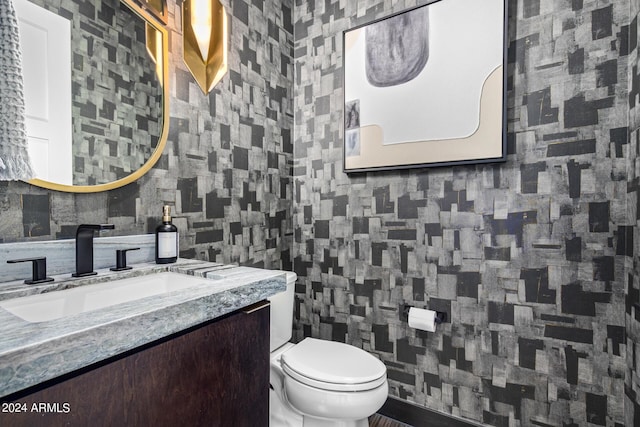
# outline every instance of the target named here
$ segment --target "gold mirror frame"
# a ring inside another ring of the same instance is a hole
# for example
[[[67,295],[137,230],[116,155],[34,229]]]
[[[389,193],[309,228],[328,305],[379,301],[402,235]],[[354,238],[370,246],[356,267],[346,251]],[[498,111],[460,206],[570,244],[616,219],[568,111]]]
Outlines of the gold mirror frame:
[[[162,109],[162,130],[156,148],[149,159],[137,170],[124,178],[104,184],[88,185],[70,185],[60,184],[35,178],[27,181],[29,184],[56,191],[78,193],[94,193],[106,191],[118,188],[136,181],[152,168],[162,155],[168,137],[169,123],[169,81],[168,74],[169,70],[168,61],[168,32],[145,10],[130,0],[120,0],[146,22],[147,34],[153,29],[160,34],[162,42],[161,48],[157,47],[156,39],[147,39],[147,48],[154,61],[160,60],[161,64],[156,63],[156,70],[162,73],[161,85],[163,94]]]

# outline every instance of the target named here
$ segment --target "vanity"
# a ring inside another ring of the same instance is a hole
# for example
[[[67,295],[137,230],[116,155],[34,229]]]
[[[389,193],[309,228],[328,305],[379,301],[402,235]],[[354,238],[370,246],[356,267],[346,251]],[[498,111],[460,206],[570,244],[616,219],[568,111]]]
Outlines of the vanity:
[[[162,266],[151,263],[135,264],[133,269],[123,272],[100,269],[95,277],[72,279],[67,275],[47,284],[28,286],[17,282],[0,286],[0,424],[13,426],[90,425],[213,425],[268,425],[269,357],[269,305],[265,299],[285,290],[285,272],[226,265],[180,258],[177,263]],[[51,295],[60,295],[64,292],[84,293],[83,301],[98,300],[98,308],[77,309],[77,296],[67,298],[63,304],[76,306],[70,313],[58,308],[46,313],[44,309],[32,308],[35,303],[12,306],[7,299],[14,301],[44,298],[48,306],[60,306]],[[116,300],[112,305],[109,293],[89,292],[89,297],[84,290],[126,286],[147,281],[154,282],[164,290],[151,295],[140,293],[132,286],[129,301]],[[182,278],[187,283],[180,288],[170,287]]]

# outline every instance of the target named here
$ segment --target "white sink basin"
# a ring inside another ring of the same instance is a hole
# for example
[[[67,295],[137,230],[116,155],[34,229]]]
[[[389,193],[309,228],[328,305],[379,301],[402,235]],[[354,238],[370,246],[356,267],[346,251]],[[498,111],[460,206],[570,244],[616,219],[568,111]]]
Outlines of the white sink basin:
[[[207,282],[205,278],[170,272],[159,273],[116,280],[99,284],[80,286],[76,288],[34,295],[2,301],[0,301],[0,306],[11,313],[29,322],[38,322],[54,320],[67,316],[99,309],[147,297],[184,289]]]

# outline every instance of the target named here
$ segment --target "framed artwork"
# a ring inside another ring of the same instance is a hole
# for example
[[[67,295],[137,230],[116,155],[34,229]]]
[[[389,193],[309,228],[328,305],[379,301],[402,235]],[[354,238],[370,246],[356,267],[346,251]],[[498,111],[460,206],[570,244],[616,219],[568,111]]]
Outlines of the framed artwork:
[[[498,162],[506,160],[506,76],[507,0],[438,0],[344,32],[344,169],[346,173],[355,172],[478,163]]]

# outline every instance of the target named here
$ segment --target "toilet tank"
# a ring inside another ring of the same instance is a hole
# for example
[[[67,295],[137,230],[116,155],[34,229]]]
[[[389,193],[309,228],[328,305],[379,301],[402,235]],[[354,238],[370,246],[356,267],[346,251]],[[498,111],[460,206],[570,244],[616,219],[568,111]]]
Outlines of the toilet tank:
[[[270,352],[288,342],[292,337],[294,302],[294,292],[297,275],[292,272],[286,272],[286,291],[277,294],[267,299],[271,302],[270,313]]]

